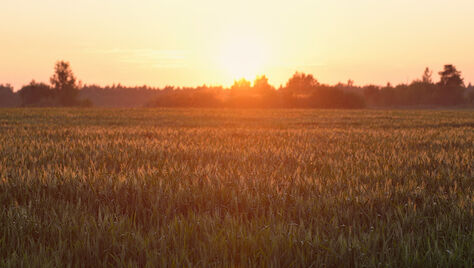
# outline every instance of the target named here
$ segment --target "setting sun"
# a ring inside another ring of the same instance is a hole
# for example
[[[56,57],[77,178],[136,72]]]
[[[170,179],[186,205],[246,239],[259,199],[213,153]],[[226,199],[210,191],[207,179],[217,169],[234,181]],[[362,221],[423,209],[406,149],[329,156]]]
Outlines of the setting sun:
[[[237,79],[244,78],[249,80],[254,78],[259,74],[264,72],[265,58],[268,49],[264,47],[262,42],[256,38],[251,36],[247,36],[243,37],[230,38],[226,43],[224,43],[221,49],[220,59],[220,64],[226,77],[230,79]]]

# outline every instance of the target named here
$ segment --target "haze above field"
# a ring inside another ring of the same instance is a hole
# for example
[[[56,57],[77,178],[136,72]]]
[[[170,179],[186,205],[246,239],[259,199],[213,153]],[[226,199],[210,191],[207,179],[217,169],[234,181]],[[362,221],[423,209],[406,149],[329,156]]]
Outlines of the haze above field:
[[[443,64],[453,63],[462,71],[466,82],[474,81],[474,37],[472,33],[474,4],[473,0],[431,1],[425,0],[415,1],[402,0],[314,1],[303,0],[285,1],[218,1],[214,0],[192,1],[177,0],[153,1],[117,0],[113,1],[3,0],[0,21],[0,83],[12,83],[17,90],[32,79],[47,82],[54,62],[59,59],[69,60],[78,78],[87,83],[165,86],[165,85],[192,86],[203,84],[222,84],[227,86],[240,77],[252,79],[259,74],[266,74],[271,84],[278,85],[284,83],[296,70],[314,74],[322,83],[335,83],[352,79],[358,84],[378,84],[408,82],[420,76],[427,65],[435,71],[442,69]]]

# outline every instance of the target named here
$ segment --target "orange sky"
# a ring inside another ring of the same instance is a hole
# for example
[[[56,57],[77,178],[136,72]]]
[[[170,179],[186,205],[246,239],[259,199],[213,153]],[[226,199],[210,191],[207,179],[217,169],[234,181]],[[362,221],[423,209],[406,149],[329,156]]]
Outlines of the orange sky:
[[[379,84],[407,82],[421,76],[426,65],[438,72],[446,62],[454,64],[463,72],[466,82],[474,81],[474,0],[384,0],[349,0],[237,1],[207,0],[195,1],[173,0],[152,1],[140,0],[41,0],[2,0],[0,22],[0,83],[11,83],[18,89],[32,79],[48,82],[55,61],[62,59],[70,61],[76,76],[85,83],[139,85],[163,86],[168,85],[186,86],[228,84],[241,77],[252,79],[259,74],[266,74],[273,85],[283,84],[296,70],[314,74],[323,83],[335,83],[352,79],[359,85],[371,83]]]

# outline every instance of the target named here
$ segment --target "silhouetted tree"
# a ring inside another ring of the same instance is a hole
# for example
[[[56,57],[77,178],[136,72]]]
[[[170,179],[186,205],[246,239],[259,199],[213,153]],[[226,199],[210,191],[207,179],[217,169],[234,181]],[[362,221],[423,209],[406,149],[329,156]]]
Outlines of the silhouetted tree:
[[[70,67],[69,62],[62,61],[58,61],[55,66],[53,76],[49,79],[58,97],[61,104],[65,106],[73,106],[78,104],[78,99],[77,99],[79,92],[78,87],[76,84],[76,79]]]
[[[273,90],[275,88],[268,83],[268,78],[264,75],[261,76],[258,76],[254,81],[253,88],[260,92],[267,92]]]
[[[435,93],[435,97],[434,97],[436,104],[445,105],[456,105],[461,104],[464,100],[464,84],[463,79],[461,76],[461,72],[457,70],[454,65],[449,64],[444,66],[444,70],[439,73],[440,77],[440,81],[438,83],[438,89]]]
[[[13,93],[13,87],[9,84],[0,84],[0,93]]]
[[[285,88],[285,91],[294,96],[305,95],[310,95],[313,89],[319,85],[319,82],[311,74],[307,74],[298,72],[296,72],[288,81]]]
[[[13,88],[10,84],[5,84],[7,85],[0,84],[0,107],[14,107],[18,105],[18,98],[17,94],[14,93]]]
[[[433,83],[432,76],[432,71],[427,67],[426,67],[422,77],[422,82],[426,84],[431,84]]]
[[[255,78],[257,79],[254,80],[253,87],[254,91],[259,95],[265,97],[265,96],[272,95],[276,94],[275,89],[273,86],[268,83],[268,78],[264,75],[260,76]]]
[[[269,84],[268,79],[265,75],[261,75],[263,76],[258,76],[254,81],[253,86],[253,90],[258,97],[259,98],[258,103],[259,101],[258,107],[266,108],[279,107],[281,106],[281,101],[276,90],[273,86]]]
[[[350,78],[347,82],[347,87],[351,88],[354,87],[354,81],[351,79]]]
[[[456,87],[460,87],[464,86],[463,78],[461,76],[461,72],[457,70],[455,66],[450,64],[444,66],[444,70],[440,72],[439,71],[440,78],[439,85],[447,87],[452,86]]]
[[[49,85],[42,83],[38,83],[32,80],[29,84],[21,88],[18,93],[20,97],[22,106],[57,106],[58,104],[57,99],[56,99],[52,90]]]
[[[231,90],[236,91],[249,91],[251,88],[251,82],[247,80],[244,78],[242,78],[242,79],[234,81],[234,83],[231,87]]]

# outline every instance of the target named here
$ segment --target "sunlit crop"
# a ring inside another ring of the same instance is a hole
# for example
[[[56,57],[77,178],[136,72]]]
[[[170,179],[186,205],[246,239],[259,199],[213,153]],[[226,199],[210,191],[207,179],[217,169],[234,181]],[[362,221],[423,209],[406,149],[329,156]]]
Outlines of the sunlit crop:
[[[335,267],[339,266],[402,267],[412,266],[467,267],[474,265],[474,111],[330,111],[308,110],[208,110],[191,109],[175,110],[146,109],[124,110],[78,109],[0,110],[0,266],[49,266],[62,267],[68,264],[91,267],[131,265],[156,267],[173,266],[230,266]]]

